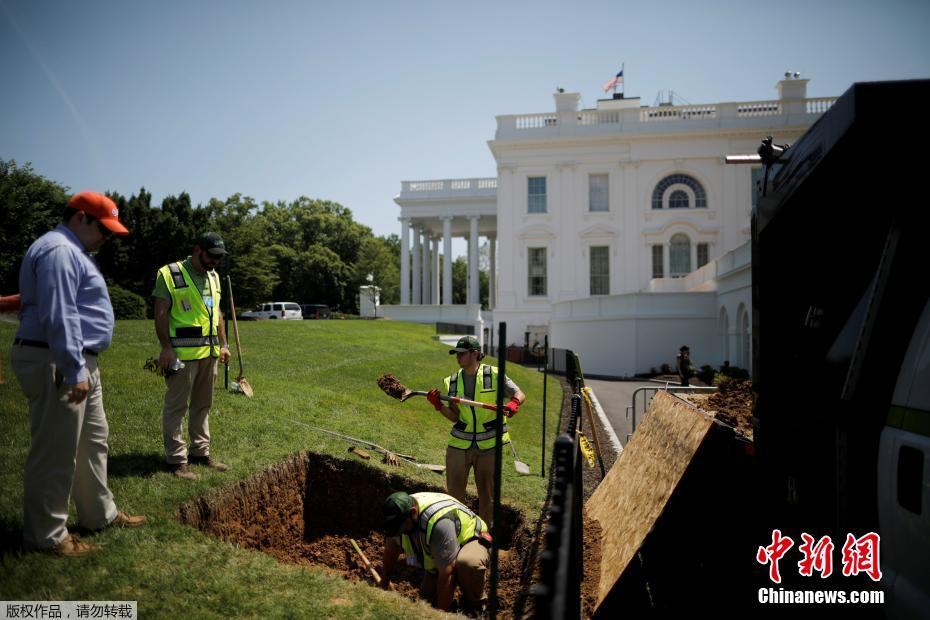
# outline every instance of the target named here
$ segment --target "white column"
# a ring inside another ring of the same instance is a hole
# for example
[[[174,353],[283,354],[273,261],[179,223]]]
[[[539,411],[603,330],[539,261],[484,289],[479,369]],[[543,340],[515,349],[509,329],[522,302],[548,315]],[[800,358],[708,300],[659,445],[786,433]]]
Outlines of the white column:
[[[451,231],[452,217],[443,217],[443,250],[444,254],[443,263],[443,283],[442,304],[447,305],[452,305],[452,244]]]
[[[431,303],[434,305],[439,305],[440,301],[440,293],[439,254],[439,239],[438,236],[432,239],[432,255],[431,278]]]
[[[496,237],[488,237],[489,251],[489,309],[493,309],[496,305]]]
[[[469,303],[480,303],[480,291],[478,271],[478,224],[479,216],[472,216],[469,218],[470,222],[469,251],[468,256],[469,284]]]
[[[421,231],[423,236],[421,248],[422,249],[421,268],[421,299],[420,304],[429,304],[429,239],[427,229]]]
[[[418,227],[414,227],[413,244],[412,290],[412,298],[411,303],[416,305],[421,303],[421,259],[420,236],[420,232]]]
[[[693,271],[697,269],[697,241],[692,240],[690,247],[690,271]]]
[[[408,218],[401,218],[402,227],[401,242],[401,259],[400,272],[401,276],[400,291],[400,303],[405,305],[410,303],[410,257],[409,238],[410,222]]]

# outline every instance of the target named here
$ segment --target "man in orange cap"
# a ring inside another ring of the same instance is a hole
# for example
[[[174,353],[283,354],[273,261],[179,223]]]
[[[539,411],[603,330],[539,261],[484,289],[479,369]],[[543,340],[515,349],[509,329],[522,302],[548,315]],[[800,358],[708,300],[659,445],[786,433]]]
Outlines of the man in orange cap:
[[[99,193],[86,191],[73,196],[64,210],[62,223],[35,241],[26,252],[20,272],[21,311],[12,354],[12,367],[28,399],[32,441],[24,472],[24,547],[77,558],[99,548],[68,533],[67,524],[70,498],[73,494],[79,522],[85,529],[98,530],[108,526],[137,527],[145,522],[144,516],[130,516],[117,509],[107,482],[108,427],[103,406],[98,354],[109,346],[113,335],[114,315],[106,284],[92,256],[114,234],[127,235],[113,200]]]

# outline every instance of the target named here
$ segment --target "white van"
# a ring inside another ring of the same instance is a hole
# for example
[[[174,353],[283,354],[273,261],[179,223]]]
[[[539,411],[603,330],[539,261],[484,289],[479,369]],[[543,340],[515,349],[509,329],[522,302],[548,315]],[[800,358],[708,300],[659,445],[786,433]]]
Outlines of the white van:
[[[244,320],[282,319],[283,320],[302,320],[302,311],[298,304],[290,302],[270,302],[263,304],[255,310],[243,313],[240,318]]]

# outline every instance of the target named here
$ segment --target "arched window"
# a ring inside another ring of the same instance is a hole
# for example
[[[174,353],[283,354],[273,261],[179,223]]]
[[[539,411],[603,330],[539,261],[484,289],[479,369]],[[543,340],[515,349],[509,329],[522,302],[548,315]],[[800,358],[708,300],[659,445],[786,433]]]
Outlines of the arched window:
[[[670,208],[689,208],[689,204],[690,202],[688,194],[682,190],[678,189],[671,192],[668,203]]]
[[[751,368],[751,340],[749,312],[744,304],[740,304],[737,311],[737,323],[736,325],[738,366],[747,369]]]
[[[690,241],[687,235],[681,233],[673,235],[670,241],[670,277],[681,277],[691,272],[691,254]]]
[[[671,193],[668,198],[668,208],[706,208],[706,195],[703,186],[691,176],[683,174],[674,174],[666,177],[657,184],[652,195],[652,209],[663,209],[663,200],[667,192],[676,185],[683,185],[690,189],[693,194],[694,204],[691,204],[691,197],[688,192],[680,188],[672,189]],[[680,204],[683,198],[685,204]]]

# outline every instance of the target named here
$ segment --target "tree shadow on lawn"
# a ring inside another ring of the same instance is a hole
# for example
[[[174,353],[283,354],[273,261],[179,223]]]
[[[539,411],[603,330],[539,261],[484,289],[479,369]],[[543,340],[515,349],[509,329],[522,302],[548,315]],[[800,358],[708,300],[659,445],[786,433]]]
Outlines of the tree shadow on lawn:
[[[167,466],[161,453],[131,453],[127,454],[112,455],[108,457],[107,473],[109,478],[138,477],[144,478],[167,471]]]

